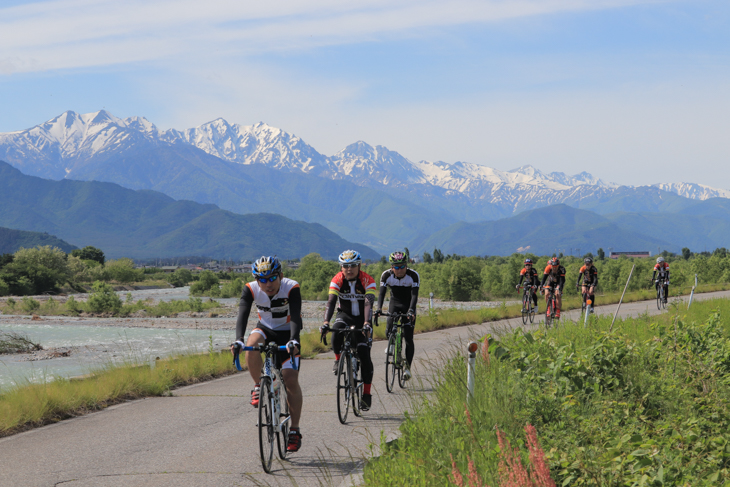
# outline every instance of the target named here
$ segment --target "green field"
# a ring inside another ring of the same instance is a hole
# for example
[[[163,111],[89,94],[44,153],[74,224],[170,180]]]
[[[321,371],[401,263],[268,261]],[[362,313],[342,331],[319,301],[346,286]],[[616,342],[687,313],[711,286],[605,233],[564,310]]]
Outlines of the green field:
[[[477,358],[475,397],[466,405],[466,362],[463,352],[453,349],[444,363],[436,364],[434,392],[426,397],[413,397],[413,411],[401,426],[402,438],[383,446],[383,456],[371,461],[365,469],[365,484],[387,486],[399,481],[414,485],[453,485],[459,474],[490,485],[544,485],[527,483],[505,484],[510,468],[505,462],[507,447],[499,448],[497,431],[520,450],[523,465],[530,464],[525,443],[525,426],[535,427],[555,485],[637,486],[682,485],[730,485],[730,300],[712,300],[694,303],[689,313],[683,304],[666,314],[618,320],[610,333],[611,317],[593,318],[589,328],[569,323],[552,330],[528,333],[518,330],[498,338],[486,337],[489,353]]]

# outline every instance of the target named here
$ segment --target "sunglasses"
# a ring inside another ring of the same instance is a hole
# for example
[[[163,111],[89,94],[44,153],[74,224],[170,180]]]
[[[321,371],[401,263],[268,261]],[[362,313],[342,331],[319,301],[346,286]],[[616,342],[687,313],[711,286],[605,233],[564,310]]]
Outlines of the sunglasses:
[[[347,264],[341,264],[342,268],[349,269],[354,268],[358,266],[358,264],[354,263],[351,263]]]
[[[404,265],[397,266],[393,265],[392,268],[396,270],[398,270],[406,268],[406,264],[402,264]]]
[[[268,278],[257,278],[257,280],[258,282],[264,284],[262,283],[275,282],[278,278],[280,276],[276,275],[274,275]]]

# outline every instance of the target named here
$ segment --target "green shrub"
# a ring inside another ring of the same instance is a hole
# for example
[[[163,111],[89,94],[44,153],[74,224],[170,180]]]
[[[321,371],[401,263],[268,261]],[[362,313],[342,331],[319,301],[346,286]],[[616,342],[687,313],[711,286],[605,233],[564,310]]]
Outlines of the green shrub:
[[[220,282],[216,274],[207,270],[200,273],[198,280],[191,285],[190,292],[193,295],[207,295],[215,297],[220,296]]]
[[[222,286],[220,294],[220,298],[229,298],[240,297],[242,293],[244,284],[241,279],[237,278],[227,283]]]
[[[32,298],[28,297],[23,297],[21,307],[23,311],[30,313],[37,311],[40,307],[40,303],[36,300]]]
[[[144,272],[140,269],[134,269],[134,263],[131,259],[125,258],[120,259],[107,262],[105,266],[105,270],[109,278],[110,279],[122,283],[127,283],[144,280],[143,279]]]
[[[65,306],[66,310],[67,310],[73,314],[79,314],[83,309],[78,301],[77,302],[73,296],[69,296],[67,300],[66,301]]]
[[[187,269],[181,268],[175,270],[172,274],[168,274],[166,277],[167,282],[168,282],[175,287],[184,287],[193,280],[193,276],[191,271]]]
[[[97,280],[92,286],[93,292],[89,297],[87,303],[89,311],[96,313],[101,313],[110,312],[116,314],[122,309],[123,304],[121,299],[109,284]]]
[[[10,288],[9,286],[4,280],[0,279],[0,296],[6,296],[10,294]]]

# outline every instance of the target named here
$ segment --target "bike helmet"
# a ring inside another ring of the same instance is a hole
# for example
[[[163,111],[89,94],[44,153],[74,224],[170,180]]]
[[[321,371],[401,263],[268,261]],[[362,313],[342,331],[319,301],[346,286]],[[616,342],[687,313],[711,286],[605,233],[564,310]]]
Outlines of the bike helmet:
[[[553,257],[551,261],[549,263],[550,265],[555,266],[560,265],[560,261],[557,257]]]
[[[346,250],[340,254],[338,260],[340,264],[352,264],[350,263],[358,264],[362,264],[362,259],[360,253],[354,250]]]
[[[389,263],[392,265],[400,265],[408,263],[408,257],[404,252],[400,251],[396,251],[391,253],[389,257]]]
[[[524,262],[525,265],[528,264],[532,265],[533,263],[531,259],[530,258],[526,258]]]
[[[660,258],[657,258],[656,263],[657,261],[657,264],[664,262],[664,258],[662,257],[658,257]]]
[[[584,263],[587,264],[591,264],[593,263],[593,259],[589,257],[588,257],[584,259]]]
[[[266,257],[262,256],[252,265],[252,274],[257,278],[263,278],[271,276],[282,271],[282,267],[277,257],[270,256]]]

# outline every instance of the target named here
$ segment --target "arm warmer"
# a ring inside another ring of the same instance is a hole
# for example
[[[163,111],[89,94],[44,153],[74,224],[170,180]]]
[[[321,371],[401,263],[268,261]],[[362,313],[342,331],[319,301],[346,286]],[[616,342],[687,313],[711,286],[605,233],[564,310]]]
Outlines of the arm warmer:
[[[364,321],[372,324],[372,312],[373,304],[375,300],[375,296],[372,294],[365,294],[364,311]]]
[[[245,333],[248,319],[253,302],[253,294],[248,286],[244,285],[244,287],[239,304],[239,310],[236,325],[236,335],[237,339],[243,340]]]
[[[381,285],[379,290],[378,305],[378,309],[382,309],[386,292],[387,288],[388,287],[381,282]]]
[[[329,322],[333,316],[336,305],[338,298],[337,294],[329,294],[326,308],[324,318],[324,322]]]
[[[419,291],[419,287],[412,287],[411,290],[411,296],[410,307],[409,309],[415,313],[417,308],[417,304]]]
[[[289,293],[289,310],[291,318],[290,327],[290,339],[299,342],[300,333],[303,327],[302,314],[302,301],[300,289],[299,287],[294,287]]]

